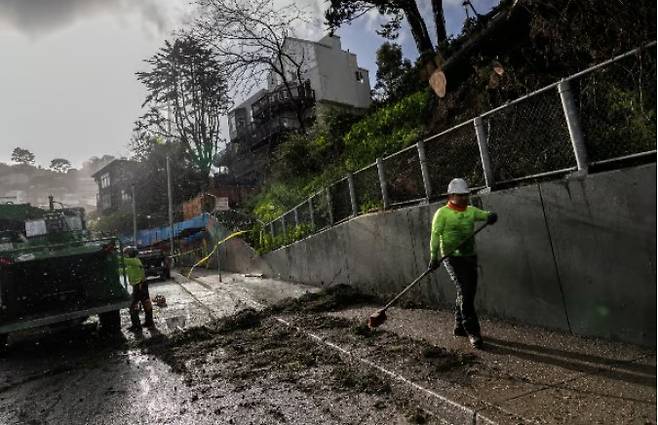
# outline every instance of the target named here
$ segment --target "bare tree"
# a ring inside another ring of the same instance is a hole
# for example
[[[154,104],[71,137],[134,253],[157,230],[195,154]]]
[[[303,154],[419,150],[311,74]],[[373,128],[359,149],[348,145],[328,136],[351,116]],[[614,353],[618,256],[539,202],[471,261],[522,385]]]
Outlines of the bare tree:
[[[138,80],[146,86],[147,96],[142,106],[147,108],[146,113],[137,121],[135,131],[178,141],[182,144],[189,161],[204,175],[208,175],[221,138],[220,131],[220,117],[225,115],[230,104],[224,68],[211,49],[195,38],[183,37],[171,42],[167,41],[157,54],[145,61],[152,67],[149,71],[136,73]]]
[[[290,38],[295,36],[295,29],[308,23],[307,15],[293,4],[283,7],[277,7],[273,0],[196,0],[202,12],[193,27],[192,34],[212,47],[221,60],[234,86],[236,94],[247,95],[256,88],[268,84],[279,83],[295,106],[296,117],[301,130],[304,131],[304,118],[307,105],[301,91],[295,90],[304,86],[304,75],[309,63],[309,53],[305,48],[293,48]]]

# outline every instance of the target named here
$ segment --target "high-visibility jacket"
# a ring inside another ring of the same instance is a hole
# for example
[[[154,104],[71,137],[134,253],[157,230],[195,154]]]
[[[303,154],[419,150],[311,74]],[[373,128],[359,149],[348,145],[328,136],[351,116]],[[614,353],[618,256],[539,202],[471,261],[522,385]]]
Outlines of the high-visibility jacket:
[[[140,259],[136,257],[124,257],[123,260],[125,265],[126,273],[128,280],[131,285],[136,285],[142,283],[145,279],[145,274],[143,265]]]
[[[476,221],[485,221],[491,213],[472,206],[467,206],[464,211],[460,211],[449,205],[447,205],[438,209],[433,218],[432,223],[430,245],[430,251],[431,259],[437,259],[440,247],[441,256],[446,255],[456,248],[467,238],[473,233]],[[474,256],[476,252],[475,247],[475,239],[471,238],[450,255],[455,256]]]

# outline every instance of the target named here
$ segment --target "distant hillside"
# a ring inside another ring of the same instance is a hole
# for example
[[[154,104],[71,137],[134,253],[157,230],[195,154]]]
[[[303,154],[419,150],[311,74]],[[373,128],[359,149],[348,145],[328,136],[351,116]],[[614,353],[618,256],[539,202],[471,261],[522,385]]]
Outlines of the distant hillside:
[[[0,163],[0,197],[16,197],[18,202],[41,206],[47,205],[49,195],[53,195],[56,200],[68,206],[84,207],[88,213],[96,209],[96,200],[97,186],[91,175],[111,160],[111,155],[100,158],[95,157],[85,162],[80,170],[72,169],[65,173],[57,172],[37,166],[20,164],[12,165]]]

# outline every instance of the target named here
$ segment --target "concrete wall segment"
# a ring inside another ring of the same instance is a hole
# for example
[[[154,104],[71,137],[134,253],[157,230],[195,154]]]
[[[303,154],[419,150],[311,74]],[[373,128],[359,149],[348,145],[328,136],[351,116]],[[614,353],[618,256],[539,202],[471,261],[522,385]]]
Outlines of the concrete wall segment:
[[[478,235],[477,247],[479,258],[479,285],[477,302],[481,310],[501,317],[518,319],[531,324],[567,330],[569,326],[560,289],[559,275],[553,257],[547,228],[537,186],[531,185],[487,194],[481,197],[482,207],[487,210],[496,211],[500,218],[497,224],[485,230]]]
[[[643,344],[655,344],[656,338],[656,169],[653,165],[592,175],[586,178],[572,179],[565,182],[550,182],[540,184],[548,225],[565,294],[566,305],[574,333],[622,340]]]
[[[656,164],[495,191],[475,197],[472,201],[485,209],[499,212],[499,223],[478,235],[479,270],[478,307],[481,312],[531,324],[573,332],[579,335],[597,336],[656,346]],[[322,286],[347,283],[374,294],[388,296],[398,292],[425,269],[429,256],[429,236],[432,216],[442,202],[360,216],[256,259],[242,260],[235,258],[226,261],[236,271],[247,272],[252,267],[272,276]],[[454,304],[454,287],[443,267],[407,294],[405,299],[435,307],[445,307]],[[228,258],[254,254],[236,243],[227,245]]]

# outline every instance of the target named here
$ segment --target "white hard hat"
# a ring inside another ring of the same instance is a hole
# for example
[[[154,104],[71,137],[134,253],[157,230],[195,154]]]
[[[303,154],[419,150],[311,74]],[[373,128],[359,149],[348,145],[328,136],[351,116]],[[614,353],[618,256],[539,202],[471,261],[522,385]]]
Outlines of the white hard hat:
[[[461,178],[456,178],[451,180],[448,186],[447,194],[469,194],[470,192],[467,182]]]

